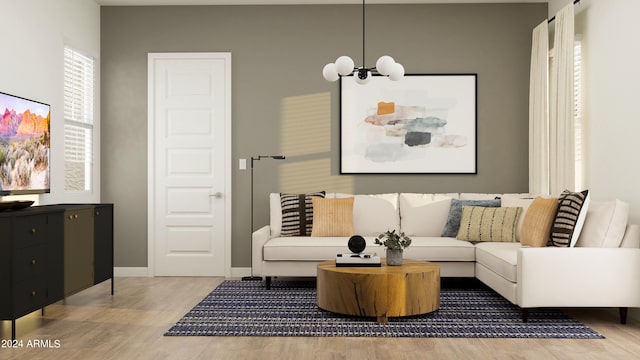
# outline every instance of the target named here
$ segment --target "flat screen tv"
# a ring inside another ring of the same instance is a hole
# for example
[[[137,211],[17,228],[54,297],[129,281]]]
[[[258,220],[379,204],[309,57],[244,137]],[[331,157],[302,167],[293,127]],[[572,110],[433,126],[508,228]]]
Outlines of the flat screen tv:
[[[50,106],[47,104],[0,92],[0,196],[7,195],[50,193]]]

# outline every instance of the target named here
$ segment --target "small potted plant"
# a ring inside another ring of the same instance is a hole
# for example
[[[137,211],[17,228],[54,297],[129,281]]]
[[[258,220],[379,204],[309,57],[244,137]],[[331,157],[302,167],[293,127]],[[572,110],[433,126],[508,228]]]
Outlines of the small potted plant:
[[[403,232],[397,233],[395,229],[393,230],[389,230],[378,235],[375,240],[375,244],[386,246],[386,264],[393,266],[402,265],[403,259],[403,250],[408,247],[409,247],[412,241],[410,237]]]

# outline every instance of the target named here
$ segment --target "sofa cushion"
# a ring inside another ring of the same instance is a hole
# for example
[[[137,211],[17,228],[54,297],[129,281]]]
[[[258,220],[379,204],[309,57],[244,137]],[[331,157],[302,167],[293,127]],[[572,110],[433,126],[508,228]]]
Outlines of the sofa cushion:
[[[522,247],[520,243],[507,243],[488,242],[484,243],[478,243],[475,248],[476,252],[476,262],[484,266],[509,281],[513,282],[517,282],[517,261],[518,249]]]
[[[338,253],[350,253],[348,246],[348,237],[276,237],[266,242],[263,248],[263,260],[268,261],[321,261],[335,258]],[[462,241],[451,238],[429,237],[413,237],[411,246],[404,250],[404,258],[411,259],[422,259],[430,261],[466,261],[473,262],[475,258],[475,246],[469,242]],[[365,237],[366,244],[365,253],[377,253],[381,258],[385,256],[385,248],[374,243],[375,237]]]
[[[338,236],[352,236],[354,233],[353,218],[353,207],[354,199],[353,197],[337,199],[327,199],[315,197],[312,199],[313,205],[313,222],[311,236],[315,237]]]
[[[534,196],[529,193],[505,193],[498,196],[503,200],[507,198],[520,199],[532,199],[536,196]]]
[[[475,241],[516,242],[516,227],[519,216],[522,209],[519,207],[501,207],[497,208],[470,206],[463,206],[461,221],[459,230],[457,236],[458,240]]]
[[[404,258],[411,259],[421,259],[431,261],[440,261],[444,262],[451,261],[475,261],[475,248],[473,244],[469,242],[446,237],[412,237],[412,245],[404,250]],[[384,253],[384,248],[381,247],[379,253]]]
[[[530,197],[529,193],[512,193],[500,194],[494,193],[496,194],[482,193],[459,193],[459,200],[490,200],[498,198],[513,197],[519,198]]]
[[[399,199],[401,230],[410,236],[420,236],[439,237],[445,226],[451,205],[451,196],[447,194],[432,194],[400,193]]]
[[[271,193],[269,198],[270,202],[270,237],[278,237],[281,235],[282,219],[282,214],[280,198],[280,193]]]
[[[496,207],[500,207],[501,202],[500,199],[484,200],[464,200],[452,199],[449,213],[445,227],[441,234],[442,237],[456,237],[460,226],[460,221],[462,213],[462,206],[475,206]]]
[[[501,195],[500,194],[478,193],[460,193],[459,195],[459,199],[462,200],[492,200],[500,197]]]
[[[589,202],[589,193],[587,189],[581,192],[572,192],[565,189],[560,196],[558,202],[558,210],[551,231],[551,244],[560,247],[573,247],[577,241],[583,226]]]
[[[576,246],[583,247],[606,247],[615,248],[620,247],[627,226],[629,209],[629,205],[623,201],[617,200],[606,202],[599,202],[593,201],[589,204],[583,229],[577,241]]]
[[[364,195],[354,195],[353,216],[354,228],[355,234],[363,236],[374,236],[389,230],[400,229],[400,223],[398,203],[398,193],[390,193],[388,194]],[[341,197],[338,193],[336,197]]]
[[[534,199],[532,198],[522,198],[514,196],[505,196],[501,198],[501,207],[521,207],[522,210],[518,219],[516,227],[516,241],[520,241],[521,237],[522,225],[528,209]]]
[[[340,253],[350,253],[348,246],[348,237],[279,237],[273,238],[266,242],[263,248],[263,259],[266,261],[322,261],[335,259],[336,255]],[[368,253],[378,251],[378,246],[374,244],[374,237],[364,237],[367,244],[364,252]]]
[[[528,209],[524,217],[522,228],[520,241],[522,245],[534,247],[545,247],[550,239],[551,226],[552,226],[558,206],[557,198],[550,198],[536,197]]]
[[[628,224],[625,231],[623,238],[620,245],[621,248],[640,248],[640,225],[636,224]]]
[[[306,194],[280,194],[281,207],[282,211],[282,221],[281,236],[309,236],[311,233],[313,221],[313,210],[312,197],[320,197],[324,198],[325,192],[321,190],[321,192]]]

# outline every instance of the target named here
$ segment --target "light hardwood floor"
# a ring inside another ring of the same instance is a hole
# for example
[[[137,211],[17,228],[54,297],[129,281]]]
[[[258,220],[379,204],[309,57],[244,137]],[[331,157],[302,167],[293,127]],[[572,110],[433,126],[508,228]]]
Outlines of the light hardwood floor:
[[[23,347],[14,349],[0,348],[0,359],[135,359],[254,359],[258,360],[281,359],[384,359],[581,359],[638,359],[640,352],[640,309],[630,309],[628,325],[619,325],[616,309],[571,309],[568,313],[608,338],[604,340],[523,339],[433,339],[278,337],[164,337],[163,333],[221,282],[223,278],[116,278],[116,296],[111,296],[108,281],[47,307],[44,318],[37,311],[17,321],[17,338],[23,342]],[[28,347],[28,341],[49,340],[52,345],[59,341],[59,348],[40,348]],[[0,327],[0,339],[10,338],[10,321],[4,321]]]

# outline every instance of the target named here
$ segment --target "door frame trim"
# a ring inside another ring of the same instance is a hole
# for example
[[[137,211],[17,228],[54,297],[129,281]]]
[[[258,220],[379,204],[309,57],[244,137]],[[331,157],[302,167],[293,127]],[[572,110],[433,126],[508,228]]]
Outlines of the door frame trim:
[[[147,90],[148,98],[147,104],[148,118],[148,136],[147,181],[148,185],[147,232],[147,248],[148,252],[147,269],[148,276],[155,277],[155,228],[156,224],[155,203],[155,123],[154,102],[155,80],[155,60],[196,58],[217,59],[224,59],[225,67],[225,101],[224,132],[225,144],[224,167],[225,171],[223,195],[225,216],[224,229],[224,277],[231,277],[231,253],[232,197],[232,173],[231,118],[232,93],[231,88],[231,52],[200,52],[196,53],[180,52],[178,53],[148,53],[148,86]]]

